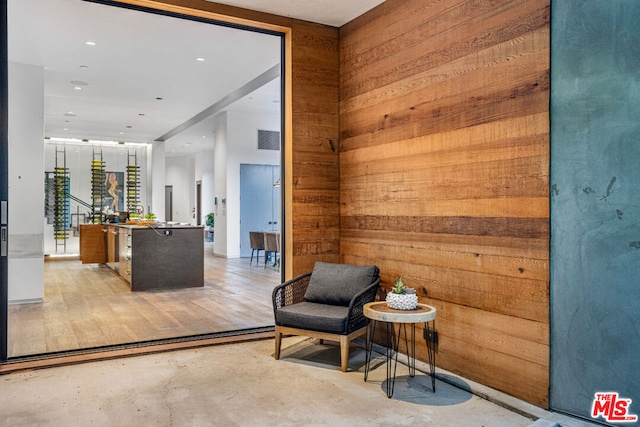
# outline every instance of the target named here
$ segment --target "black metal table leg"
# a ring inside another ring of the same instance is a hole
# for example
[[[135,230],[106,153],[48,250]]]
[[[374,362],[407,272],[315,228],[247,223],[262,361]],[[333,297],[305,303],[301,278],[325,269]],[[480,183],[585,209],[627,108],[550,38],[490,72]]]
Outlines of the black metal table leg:
[[[429,370],[429,375],[431,376],[432,384],[432,390],[435,394],[435,339],[427,335],[426,340],[427,352],[428,356]],[[425,330],[429,330],[429,326],[428,322],[425,322]],[[430,328],[435,331],[435,326],[434,328]]]
[[[401,337],[401,333],[400,329],[396,335],[395,330],[395,325],[390,322],[386,322],[387,342],[386,348],[387,366],[387,395],[390,399],[393,395],[396,377],[399,348],[399,345]]]
[[[415,310],[403,312],[399,310],[389,309],[385,302],[371,302],[364,305],[364,315],[372,320],[366,332],[366,362],[364,380],[367,381],[371,362],[372,345],[375,338],[376,320],[385,322],[386,331],[386,394],[390,399],[393,395],[396,376],[400,341],[404,337],[409,373],[409,377],[415,377],[416,371],[416,350],[415,335],[416,323],[425,322],[425,331],[429,331],[428,321],[433,320],[435,324],[436,308],[425,304],[418,304]],[[435,338],[429,334],[425,334],[429,365],[429,374],[432,380],[432,390],[435,394]],[[407,323],[411,324],[410,337],[407,331]],[[395,323],[398,323],[398,328],[396,333]]]
[[[374,340],[375,333],[376,321],[372,320],[368,326],[366,332],[366,336],[365,340],[366,344],[366,361],[365,366],[364,381],[366,382],[368,378],[368,372],[369,374],[371,360],[372,344]]]

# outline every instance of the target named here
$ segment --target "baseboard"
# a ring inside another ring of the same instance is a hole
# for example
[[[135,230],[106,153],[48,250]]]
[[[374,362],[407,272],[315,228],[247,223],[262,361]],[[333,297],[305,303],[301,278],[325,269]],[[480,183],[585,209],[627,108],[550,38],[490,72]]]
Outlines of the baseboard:
[[[44,299],[40,298],[35,298],[33,299],[13,300],[9,301],[8,303],[9,305],[28,304],[42,303]]]

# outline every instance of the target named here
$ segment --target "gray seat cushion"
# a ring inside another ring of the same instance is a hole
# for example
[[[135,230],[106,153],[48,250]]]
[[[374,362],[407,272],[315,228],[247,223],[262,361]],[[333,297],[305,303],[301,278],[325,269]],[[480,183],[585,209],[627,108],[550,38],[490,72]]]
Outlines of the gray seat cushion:
[[[379,271],[376,266],[358,266],[347,264],[339,264],[320,262],[316,262],[304,298],[306,301],[320,304],[327,304],[343,306],[348,306],[354,296],[372,284],[378,277]]]
[[[348,312],[348,307],[307,302],[302,302],[295,304],[279,308],[275,313],[276,323],[282,326],[287,326],[311,330],[342,334],[346,332],[346,324]]]

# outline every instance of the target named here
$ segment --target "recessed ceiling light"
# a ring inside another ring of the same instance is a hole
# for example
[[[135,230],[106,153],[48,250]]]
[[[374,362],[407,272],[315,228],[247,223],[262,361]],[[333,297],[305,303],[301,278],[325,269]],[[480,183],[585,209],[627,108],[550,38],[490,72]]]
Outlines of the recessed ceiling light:
[[[134,126],[128,125],[125,127],[129,129],[133,127]]]
[[[192,145],[192,143],[188,142],[183,145],[188,146]]]
[[[119,132],[120,135],[124,135],[124,132]]]
[[[64,113],[64,116],[74,117],[77,115],[72,111],[68,111]]]
[[[68,131],[68,128],[63,128],[63,131]]]
[[[163,98],[161,97],[157,97],[154,99],[159,100],[163,100]]]
[[[206,58],[202,57],[198,57],[197,56],[196,61],[202,62],[206,61]]]
[[[137,115],[141,116],[145,116],[145,113],[140,113]]]
[[[90,46],[94,46],[97,44],[93,41],[85,41],[85,44]]]
[[[80,65],[79,68],[82,69],[88,69],[88,66],[84,65]]]
[[[203,134],[202,139],[205,139],[207,137],[204,135]]]
[[[79,86],[87,86],[88,84],[88,83],[84,81],[74,80],[70,82],[72,85]]]
[[[76,90],[82,90],[82,87],[78,86],[77,86],[72,87]]]

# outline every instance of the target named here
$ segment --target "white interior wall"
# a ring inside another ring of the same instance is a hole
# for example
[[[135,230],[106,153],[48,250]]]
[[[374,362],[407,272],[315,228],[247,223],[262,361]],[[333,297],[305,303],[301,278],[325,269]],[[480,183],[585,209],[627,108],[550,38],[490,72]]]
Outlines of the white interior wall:
[[[44,187],[43,181],[44,150],[42,143],[44,136],[44,70],[40,67],[11,63],[8,70],[9,76],[9,88],[8,92],[9,110],[8,150],[10,159],[8,170],[9,179],[8,200],[8,298],[10,302],[42,301],[44,294],[44,260],[43,237]]]
[[[229,249],[229,256],[240,257],[240,164],[280,165],[280,151],[258,149],[258,130],[280,131],[280,116],[279,112],[256,110],[249,111],[237,109],[228,111],[227,118],[228,152],[227,157],[227,213],[228,217],[227,228],[227,245]]]
[[[202,208],[201,210],[203,218],[201,220],[203,225],[206,225],[206,215],[209,213],[213,213],[215,209],[214,200],[215,195],[214,166],[215,157],[213,150],[202,152],[198,158],[201,159],[201,168],[200,172],[201,188],[201,198]]]
[[[188,160],[188,165],[189,169],[188,171],[189,175],[189,179],[191,183],[191,191],[189,191],[189,208],[190,206],[189,215],[189,220],[184,222],[189,222],[190,224],[195,226],[197,224],[196,217],[196,181],[195,160],[195,156],[190,156]]]
[[[184,156],[177,156],[175,157],[167,157],[165,161],[165,185],[169,185],[173,186],[173,221],[184,223],[191,223],[192,219],[192,197],[193,177],[191,163],[191,158]]]
[[[165,156],[166,148],[165,143],[161,141],[155,141],[148,148],[148,156],[150,164],[147,170],[147,176],[150,177],[147,191],[151,196],[146,212],[150,211],[154,213],[158,221],[165,221],[165,178],[166,160]]]
[[[227,112],[222,112],[214,117],[214,187],[214,211],[215,217],[214,236],[214,254],[221,256],[229,257],[229,253],[227,245],[227,221],[226,206],[227,184]]]
[[[194,183],[195,201],[194,206],[198,205],[197,204],[197,182],[202,180],[202,173],[204,158],[200,155],[193,155],[194,167]],[[194,218],[192,223],[197,226],[197,218]],[[204,222],[202,218],[203,214],[200,219],[202,225],[204,225]],[[201,208],[202,211],[202,205]]]
[[[195,170],[195,184],[200,180],[201,186],[201,215],[200,222],[202,226],[206,225],[206,215],[209,213],[214,211],[214,192],[213,181],[214,159],[214,153],[211,149],[206,151],[203,151],[194,156]],[[197,220],[193,220],[194,225],[197,224]]]

